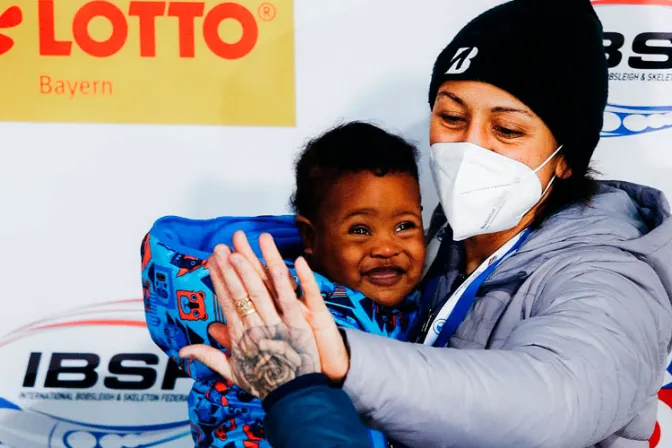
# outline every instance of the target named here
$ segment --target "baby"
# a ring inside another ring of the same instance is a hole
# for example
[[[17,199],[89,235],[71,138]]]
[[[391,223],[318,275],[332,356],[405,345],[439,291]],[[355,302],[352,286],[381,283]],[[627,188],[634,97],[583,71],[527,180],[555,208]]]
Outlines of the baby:
[[[352,122],[331,129],[307,144],[296,164],[296,190],[290,202],[295,215],[274,217],[266,216],[249,218],[227,217],[206,221],[194,221],[173,217],[159,219],[146,237],[143,246],[143,284],[148,327],[154,341],[196,381],[189,398],[189,416],[196,447],[269,447],[263,436],[263,411],[260,401],[238,388],[225,383],[200,363],[181,360],[176,353],[187,344],[204,343],[219,346],[207,333],[207,325],[222,318],[207,271],[206,261],[216,243],[230,244],[234,232],[240,229],[245,231],[256,253],[260,253],[255,239],[263,232],[271,232],[292,273],[292,260],[303,254],[314,271],[325,301],[340,326],[405,340],[415,314],[417,287],[422,275],[425,251],[416,150],[411,144],[371,124]],[[377,431],[370,431],[374,447],[387,447],[385,437]]]
[[[388,307],[395,307],[416,287],[422,273],[425,251],[415,148],[400,138],[370,124],[355,122],[334,129],[307,144],[296,165],[296,190],[291,202],[303,243],[306,258],[313,269],[331,280],[359,291],[378,304]]]

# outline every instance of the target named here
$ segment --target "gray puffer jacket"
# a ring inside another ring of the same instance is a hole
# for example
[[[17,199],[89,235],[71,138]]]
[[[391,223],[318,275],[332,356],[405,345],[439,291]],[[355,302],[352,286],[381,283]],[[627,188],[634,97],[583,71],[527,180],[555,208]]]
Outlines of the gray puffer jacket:
[[[664,194],[651,188],[622,182],[603,182],[590,207],[573,207],[555,214],[527,238],[517,253],[501,263],[480,288],[477,300],[447,348],[437,348],[387,339],[355,331],[346,331],[351,354],[351,365],[344,386],[364,420],[409,447],[497,447],[604,448],[646,447],[656,421],[657,393],[661,385],[672,338],[672,219]],[[449,291],[461,265],[459,245],[445,240],[436,260],[442,274],[441,293]]]

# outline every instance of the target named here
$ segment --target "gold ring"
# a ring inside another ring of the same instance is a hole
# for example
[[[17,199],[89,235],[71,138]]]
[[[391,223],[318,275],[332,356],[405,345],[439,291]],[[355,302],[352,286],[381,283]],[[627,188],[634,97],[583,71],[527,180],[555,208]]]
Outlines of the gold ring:
[[[250,300],[249,295],[245,297],[234,301],[234,304],[238,313],[241,317],[245,317],[249,315],[257,312],[252,301]]]

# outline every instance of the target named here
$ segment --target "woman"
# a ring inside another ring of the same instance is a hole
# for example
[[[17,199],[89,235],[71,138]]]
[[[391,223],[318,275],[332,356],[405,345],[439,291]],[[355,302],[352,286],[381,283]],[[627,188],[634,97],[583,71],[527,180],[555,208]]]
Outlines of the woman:
[[[598,141],[607,94],[607,68],[602,41],[602,27],[588,0],[515,0],[489,10],[467,24],[439,56],[434,67],[429,95],[432,110],[430,133],[432,172],[441,202],[430,227],[429,262],[421,305],[424,316],[410,344],[347,330],[340,336],[329,316],[313,300],[306,315],[315,334],[323,372],[349,395],[363,420],[406,446],[615,447],[646,446],[656,420],[657,392],[661,385],[672,338],[672,220],[662,192],[625,182],[596,182],[590,177],[589,162]],[[268,293],[246,289],[258,311],[268,306]],[[233,350],[245,350],[233,338]]]

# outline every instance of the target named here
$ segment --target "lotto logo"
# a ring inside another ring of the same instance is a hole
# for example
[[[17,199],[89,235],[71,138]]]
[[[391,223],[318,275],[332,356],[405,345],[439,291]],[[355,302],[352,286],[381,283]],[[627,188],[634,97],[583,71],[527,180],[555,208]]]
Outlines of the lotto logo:
[[[0,16],[0,58],[4,59],[0,80],[0,121],[53,121],[115,123],[254,125],[263,126],[294,126],[295,120],[293,17],[293,0],[264,1],[254,0],[223,1],[85,0],[28,0],[20,6],[10,6]]]

